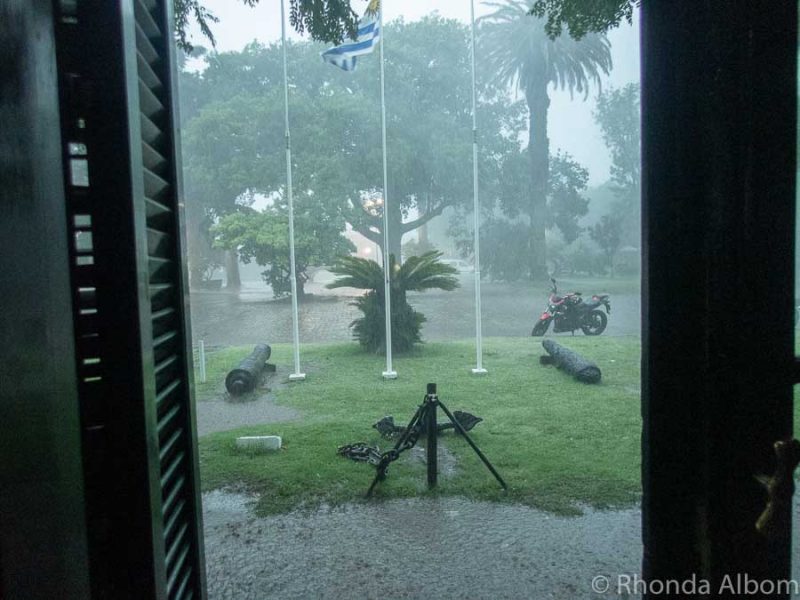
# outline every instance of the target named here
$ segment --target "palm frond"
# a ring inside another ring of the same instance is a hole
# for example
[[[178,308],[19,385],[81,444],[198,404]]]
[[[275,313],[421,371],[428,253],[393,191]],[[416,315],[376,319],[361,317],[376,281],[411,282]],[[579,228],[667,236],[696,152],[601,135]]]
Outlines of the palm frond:
[[[545,29],[546,21],[529,14],[531,3],[521,0],[507,0],[502,2],[487,2],[486,5],[495,9],[492,13],[478,19],[480,52],[493,78],[497,83],[515,86],[519,89],[526,89],[532,85],[545,85],[552,84],[556,87],[588,96],[590,84],[600,86],[601,74],[608,74],[612,66],[610,44],[604,35],[587,34],[580,40],[574,40],[567,32],[551,40]]]
[[[330,289],[345,287],[351,287],[359,289],[377,289],[383,284],[383,272],[381,267],[374,261],[352,256],[347,256],[339,258],[331,268],[331,272],[340,277],[333,282],[326,285]]]
[[[457,270],[452,266],[439,262],[442,253],[438,251],[431,251],[418,256],[409,257],[396,273],[395,279],[398,287],[404,291],[422,291],[430,289],[443,289],[449,292],[460,285],[456,276]]]

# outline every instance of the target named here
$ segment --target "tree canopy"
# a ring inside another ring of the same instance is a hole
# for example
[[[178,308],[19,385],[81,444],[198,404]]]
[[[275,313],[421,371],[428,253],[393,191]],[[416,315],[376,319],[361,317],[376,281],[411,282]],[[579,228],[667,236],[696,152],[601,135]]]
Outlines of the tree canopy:
[[[531,9],[531,14],[540,18],[546,18],[545,29],[550,37],[555,38],[561,35],[566,25],[570,36],[576,39],[580,39],[590,32],[603,33],[619,25],[623,19],[631,24],[634,10],[641,5],[641,0],[535,0]]]
[[[358,20],[358,14],[352,9],[350,0],[326,0],[322,2],[315,0],[289,0],[289,24],[299,33],[308,32],[312,39],[340,44],[345,37],[355,38]],[[214,46],[215,40],[212,28],[220,20],[205,7],[202,0],[174,0],[175,35],[178,46],[185,51],[191,51],[192,45],[189,40],[188,29],[192,21],[196,22],[203,36]],[[260,0],[238,0],[249,7],[257,5]]]
[[[578,39],[591,32],[603,33],[620,24],[624,19],[631,24],[634,9],[642,5],[640,0],[534,0],[529,14],[546,19],[545,29],[551,38],[561,36],[565,25],[571,37]],[[289,0],[290,24],[299,32],[307,31],[312,39],[325,42],[340,43],[344,37],[355,38],[358,15],[352,10],[351,0],[329,0],[322,2],[311,0]],[[176,36],[179,47],[187,51],[192,49],[187,30],[191,21],[195,21],[206,38],[214,45],[213,26],[219,19],[203,6],[202,0],[174,0]],[[249,6],[255,6],[259,0],[238,0]]]
[[[637,244],[639,237],[641,181],[640,118],[639,84],[629,84],[621,88],[607,90],[598,96],[594,117],[601,129],[604,140],[611,153],[612,163],[610,172],[612,188],[617,198],[617,202],[614,211],[622,225],[622,236],[629,243]]]
[[[484,220],[480,227],[482,272],[494,280],[515,281],[527,276],[530,271],[530,218],[526,206],[530,175],[527,150],[507,156],[505,161],[501,191],[495,203],[484,203]],[[588,184],[588,171],[568,154],[560,152],[550,156],[550,175],[545,213],[547,229],[559,231],[566,245],[570,245],[578,239],[583,230],[578,221],[588,213],[589,199],[585,196]],[[473,251],[472,230],[460,223],[451,227],[451,232],[457,239],[457,245],[466,255]]]
[[[468,202],[472,199],[471,104],[468,28],[455,21],[433,16],[409,24],[399,20],[387,25],[386,67],[388,135],[390,251],[399,257],[401,237],[443,212],[446,207]],[[205,57],[206,69],[199,74],[184,73],[191,91],[187,99],[192,117],[185,121],[184,150],[187,195],[220,216],[236,210],[236,205],[246,205],[256,197],[280,193],[285,183],[282,74],[280,46],[252,44],[239,53],[210,53]],[[380,110],[377,57],[365,57],[356,73],[345,73],[319,60],[320,45],[304,41],[288,45],[294,190],[313,194],[318,201],[335,210],[354,230],[382,245],[381,207],[370,201],[383,196],[380,130]],[[481,187],[489,197],[496,191],[505,157],[519,150],[518,138],[524,125],[522,105],[510,99],[504,87],[486,82],[480,90]]]
[[[228,215],[212,228],[218,247],[237,249],[244,262],[254,261],[265,269],[262,275],[266,283],[271,286],[275,297],[286,296],[291,292],[288,225],[289,217],[287,203],[281,198],[261,211],[245,211]],[[334,214],[330,213],[314,196],[303,196],[296,199],[294,210],[295,234],[295,258],[298,292],[298,296],[303,297],[308,267],[331,264],[337,257],[354,251],[355,247],[343,234],[344,222]]]

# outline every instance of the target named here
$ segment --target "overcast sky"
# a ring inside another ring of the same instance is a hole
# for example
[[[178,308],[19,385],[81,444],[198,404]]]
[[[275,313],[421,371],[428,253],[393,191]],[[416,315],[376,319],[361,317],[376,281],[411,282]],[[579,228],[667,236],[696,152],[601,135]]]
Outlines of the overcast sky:
[[[551,105],[549,113],[549,134],[552,153],[559,149],[569,153],[590,171],[590,185],[597,185],[607,180],[610,166],[609,154],[592,117],[595,101],[595,92],[584,102],[581,94],[572,99],[567,92],[551,91]],[[221,20],[213,28],[217,43],[217,49],[221,51],[238,50],[251,41],[270,42],[280,38],[280,0],[261,0],[258,6],[250,9],[237,0],[205,0],[204,4]],[[639,80],[639,47],[638,26],[635,19],[633,26],[624,24],[608,33],[612,45],[613,71],[603,82],[604,88],[609,86],[618,87]],[[408,21],[413,21],[436,10],[442,16],[468,23],[470,18],[470,0],[384,0],[385,11],[384,20],[391,20],[401,15]],[[491,12],[491,8],[476,1],[476,17]],[[356,0],[352,3],[356,11],[362,12],[367,3]],[[193,39],[194,43],[208,45],[195,32]],[[300,38],[287,26],[293,38]],[[391,45],[391,38],[385,41]]]

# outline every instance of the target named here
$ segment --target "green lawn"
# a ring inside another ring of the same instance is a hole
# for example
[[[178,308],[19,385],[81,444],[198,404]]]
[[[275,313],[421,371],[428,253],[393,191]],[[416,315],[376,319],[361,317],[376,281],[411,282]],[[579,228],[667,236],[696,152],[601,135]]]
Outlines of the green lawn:
[[[438,493],[502,502],[517,502],[564,514],[579,512],[581,504],[602,507],[630,505],[640,496],[640,448],[639,339],[577,336],[558,339],[597,362],[603,372],[603,383],[592,386],[579,383],[554,368],[539,366],[540,341],[530,338],[489,338],[484,341],[484,363],[490,375],[478,378],[468,372],[475,362],[472,342],[430,343],[421,346],[412,354],[395,358],[398,380],[382,381],[383,357],[362,353],[356,343],[302,346],[303,370],[309,375],[305,382],[286,383],[292,360],[290,345],[273,345],[272,361],[280,367],[268,385],[274,389],[277,403],[298,409],[303,417],[294,422],[259,425],[205,436],[200,439],[200,465],[204,490],[230,486],[247,489],[261,495],[257,509],[260,514],[360,500],[372,479],[375,468],[336,456],[339,445],[363,441],[388,449],[393,443],[382,439],[370,425],[383,416],[391,413],[397,423],[404,425],[422,400],[427,382],[437,382],[440,399],[452,410],[465,410],[485,419],[470,434],[509,484],[508,494],[503,492],[463,439],[448,433],[440,437],[441,442],[456,458],[455,473],[440,479]],[[428,494],[422,460],[401,460],[390,466],[388,478],[377,488],[376,499]],[[209,354],[207,365],[209,384],[198,384],[199,404],[217,390],[227,368],[251,348],[232,348]],[[260,434],[281,435],[284,447],[280,452],[264,455],[236,451],[234,437]]]

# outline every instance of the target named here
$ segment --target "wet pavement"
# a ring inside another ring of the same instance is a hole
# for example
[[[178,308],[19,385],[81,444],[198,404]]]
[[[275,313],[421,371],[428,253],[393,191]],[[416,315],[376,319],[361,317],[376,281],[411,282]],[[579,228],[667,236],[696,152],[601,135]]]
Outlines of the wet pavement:
[[[215,292],[192,292],[191,299],[193,338],[214,346],[245,345],[260,343],[290,343],[292,339],[292,318],[291,303],[288,299],[274,300],[268,288],[262,282],[245,282],[241,293]],[[539,288],[523,284],[483,283],[482,288],[482,335],[512,337],[529,336],[534,322],[546,305],[546,294]],[[472,338],[475,334],[474,282],[471,275],[461,276],[461,287],[451,292],[433,290],[422,293],[409,293],[408,298],[411,305],[427,317],[422,332],[424,341],[441,341]],[[301,342],[334,342],[352,340],[349,324],[361,314],[352,304],[354,290],[327,290],[321,285],[311,285],[307,289],[315,296],[300,302],[298,311]],[[611,295],[612,310],[605,335],[640,335],[641,298],[636,292]],[[582,290],[587,293],[603,290]]]
[[[581,517],[558,517],[523,506],[470,501],[462,498],[434,498],[378,501],[256,519],[249,507],[256,498],[218,490],[203,495],[209,600],[250,599],[328,599],[345,600],[410,598],[461,599],[593,599],[619,597],[592,592],[592,579],[599,576],[614,579],[619,575],[641,573],[640,510],[606,511],[587,510]]]
[[[222,392],[209,398],[200,400],[197,405],[197,421],[198,435],[202,436],[213,432],[224,431],[256,424],[296,420],[300,415],[297,410],[275,404],[274,399],[271,393],[260,393],[248,397],[246,401],[233,401]]]

